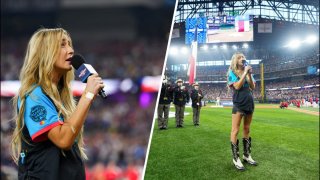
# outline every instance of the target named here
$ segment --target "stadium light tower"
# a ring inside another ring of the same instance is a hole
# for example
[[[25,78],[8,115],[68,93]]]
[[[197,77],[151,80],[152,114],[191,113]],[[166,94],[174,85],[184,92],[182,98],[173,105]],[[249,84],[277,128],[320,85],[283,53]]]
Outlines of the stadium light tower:
[[[186,54],[188,53],[188,48],[186,47],[182,47],[181,49],[181,53]]]
[[[171,47],[170,50],[170,54],[172,55],[176,55],[178,53],[178,49],[175,47]]]
[[[311,35],[306,38],[306,43],[312,44],[313,43],[317,41],[318,39],[318,37],[314,35]]]
[[[231,47],[236,50],[238,48],[236,47],[238,46],[234,45]]]
[[[227,49],[227,45],[225,44],[221,46],[223,50],[224,48],[226,50]]]
[[[288,45],[290,48],[294,49],[299,47],[301,43],[302,42],[296,39],[295,39],[291,41],[290,41]]]
[[[219,47],[216,45],[215,45],[211,48],[216,49]]]
[[[250,46],[246,43],[244,43],[242,47],[245,49],[246,49]]]
[[[208,45],[204,45],[202,48],[206,51],[208,50]]]

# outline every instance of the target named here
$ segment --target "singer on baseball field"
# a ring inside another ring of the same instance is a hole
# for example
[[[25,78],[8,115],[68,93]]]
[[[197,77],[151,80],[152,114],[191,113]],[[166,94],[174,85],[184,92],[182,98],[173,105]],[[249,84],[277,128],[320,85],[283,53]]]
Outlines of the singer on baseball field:
[[[254,101],[252,92],[255,88],[255,81],[252,74],[252,67],[247,64],[245,57],[242,53],[235,53],[232,57],[230,66],[227,75],[227,80],[228,88],[233,90],[233,95],[232,123],[231,136],[230,138],[231,142],[231,146],[233,157],[233,163],[236,168],[240,170],[246,170],[242,163],[240,159],[239,152],[239,142],[237,138],[242,118],[244,118],[243,133],[243,140],[242,138],[243,146],[243,161],[251,165],[257,165],[257,162],[252,159],[251,154],[251,147],[250,126],[254,110]]]

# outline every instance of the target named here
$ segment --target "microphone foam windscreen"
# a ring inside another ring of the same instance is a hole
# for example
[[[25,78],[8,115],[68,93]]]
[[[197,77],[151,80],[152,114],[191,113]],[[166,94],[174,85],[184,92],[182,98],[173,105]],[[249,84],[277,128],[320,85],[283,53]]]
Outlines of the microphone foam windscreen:
[[[78,55],[80,54],[75,54],[71,59],[71,65],[77,70],[81,65],[85,63],[85,61],[83,57],[84,56]]]

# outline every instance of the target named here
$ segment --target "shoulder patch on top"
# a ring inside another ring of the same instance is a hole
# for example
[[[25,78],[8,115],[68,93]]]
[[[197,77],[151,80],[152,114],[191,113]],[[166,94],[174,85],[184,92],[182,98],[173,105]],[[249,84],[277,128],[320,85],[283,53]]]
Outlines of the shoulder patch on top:
[[[47,112],[44,106],[38,105],[34,106],[31,109],[30,117],[33,121],[38,122],[39,122],[46,119]]]

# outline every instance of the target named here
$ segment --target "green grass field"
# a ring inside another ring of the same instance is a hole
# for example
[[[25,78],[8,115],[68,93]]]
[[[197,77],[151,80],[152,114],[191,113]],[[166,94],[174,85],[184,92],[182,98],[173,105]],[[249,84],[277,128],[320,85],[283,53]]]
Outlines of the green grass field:
[[[202,109],[200,117],[200,127],[194,127],[192,121],[192,108],[185,108],[191,114],[185,117],[184,128],[175,128],[175,122],[174,118],[169,118],[169,129],[160,131],[157,127],[157,122],[155,123],[145,176],[145,180],[168,179],[275,179],[319,179],[319,116],[305,114],[291,110],[285,109],[256,108],[251,126],[252,148],[252,155],[255,160],[259,162],[259,166],[255,167],[245,164],[246,171],[242,172],[236,170],[233,165],[229,139],[231,124],[231,108],[210,108],[206,107]],[[240,153],[242,158],[243,147],[242,141],[240,141]],[[239,135],[239,141],[242,137],[242,131]],[[170,111],[174,111],[173,107]]]
[[[301,107],[301,109],[312,111],[317,112],[319,112],[319,108],[307,107]]]

